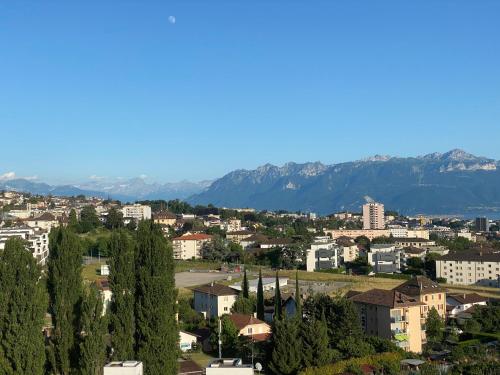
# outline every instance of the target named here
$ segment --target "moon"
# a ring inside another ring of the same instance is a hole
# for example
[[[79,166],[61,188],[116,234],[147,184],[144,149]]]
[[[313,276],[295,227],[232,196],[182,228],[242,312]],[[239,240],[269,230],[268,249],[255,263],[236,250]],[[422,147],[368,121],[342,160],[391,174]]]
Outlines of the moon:
[[[175,24],[176,22],[176,17],[174,16],[169,16],[168,18],[168,22],[171,24]]]

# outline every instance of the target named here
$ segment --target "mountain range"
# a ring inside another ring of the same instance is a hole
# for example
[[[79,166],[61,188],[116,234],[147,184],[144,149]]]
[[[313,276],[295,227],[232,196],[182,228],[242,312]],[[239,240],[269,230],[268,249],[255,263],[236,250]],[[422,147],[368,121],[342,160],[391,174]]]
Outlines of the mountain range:
[[[462,150],[456,149],[445,153],[435,153],[414,157],[398,157],[379,155],[356,161],[327,165],[317,162],[299,164],[290,162],[280,167],[267,164],[252,170],[235,170],[214,181],[191,182],[185,181],[164,184],[148,183],[142,178],[123,180],[93,179],[84,183],[72,185],[52,185],[25,179],[14,179],[0,180],[0,189],[29,192],[37,194],[98,196],[130,201],[148,199],[183,199],[192,204],[212,204],[225,207],[252,207],[258,209],[299,211],[323,214],[344,210],[359,212],[363,203],[372,199],[384,203],[386,208],[408,214],[424,213],[429,214],[500,215],[500,161],[470,154]]]

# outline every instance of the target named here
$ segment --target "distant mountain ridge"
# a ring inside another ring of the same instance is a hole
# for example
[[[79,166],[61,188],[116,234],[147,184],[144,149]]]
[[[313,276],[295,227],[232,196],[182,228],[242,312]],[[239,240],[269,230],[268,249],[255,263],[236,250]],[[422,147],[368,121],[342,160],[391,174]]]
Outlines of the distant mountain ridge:
[[[217,206],[236,207],[250,207],[273,210],[282,209],[293,211],[308,211],[325,214],[341,210],[359,211],[367,196],[384,203],[387,207],[407,214],[424,213],[432,214],[485,213],[500,212],[500,162],[493,159],[476,156],[458,149],[443,153],[434,153],[421,156],[404,158],[378,155],[361,160],[330,165],[326,165],[319,162],[302,164],[288,163],[281,167],[267,164],[254,170],[236,170],[213,182],[206,190],[189,198],[191,204],[206,204],[211,203]]]
[[[69,185],[53,185],[20,178],[0,179],[0,189],[28,192],[36,194],[69,196],[82,194],[88,196],[108,197],[127,202],[151,199],[183,199],[192,204],[212,204],[225,207],[252,207],[258,209],[299,211],[323,214],[344,210],[359,211],[367,196],[383,203],[389,208],[405,214],[425,213],[430,214],[493,214],[500,217],[500,162],[489,158],[476,156],[459,149],[443,153],[434,153],[413,157],[397,157],[385,155],[377,155],[360,160],[329,165],[319,162],[297,163],[289,162],[280,167],[268,163],[253,170],[238,169],[214,181],[164,183],[147,183],[144,178],[111,180],[96,178],[81,184]]]

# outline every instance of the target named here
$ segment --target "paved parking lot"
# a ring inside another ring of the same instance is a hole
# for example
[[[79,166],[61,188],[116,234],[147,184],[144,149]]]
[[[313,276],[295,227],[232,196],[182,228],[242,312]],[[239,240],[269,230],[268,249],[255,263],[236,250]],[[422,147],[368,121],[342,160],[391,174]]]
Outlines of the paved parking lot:
[[[190,287],[198,285],[207,284],[213,281],[227,280],[229,276],[233,279],[240,277],[239,273],[208,272],[207,272],[181,272],[175,274],[176,287]]]

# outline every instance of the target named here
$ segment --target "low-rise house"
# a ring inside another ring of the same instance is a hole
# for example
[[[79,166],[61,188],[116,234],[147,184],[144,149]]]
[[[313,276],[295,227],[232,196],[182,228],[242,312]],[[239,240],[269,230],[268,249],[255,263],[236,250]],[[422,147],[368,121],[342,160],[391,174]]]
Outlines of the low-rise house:
[[[418,299],[408,296],[394,290],[390,290],[372,289],[372,290],[354,295],[350,299],[355,305],[358,311],[358,315],[363,329],[366,334],[391,340],[399,347],[406,351],[418,353],[422,352],[422,328],[420,316],[420,308],[422,304]]]
[[[194,295],[194,308],[197,312],[201,313],[208,319],[215,317],[219,317],[225,314],[229,314],[238,296],[238,292],[237,290],[221,284],[212,283],[210,284],[200,286],[193,289]]]
[[[260,243],[268,240],[269,238],[266,236],[259,233],[255,233],[255,234],[240,240],[240,245],[245,249],[253,247],[257,247],[256,245],[260,244]]]
[[[260,248],[265,249],[269,249],[277,247],[284,247],[291,244],[293,242],[288,238],[268,238],[260,242]]]
[[[476,293],[471,293],[467,294],[448,294],[446,301],[446,306],[448,317],[454,317],[458,314],[462,313],[468,310],[474,306],[483,306],[487,305],[488,298],[482,296]]]
[[[253,341],[266,341],[270,338],[271,334],[271,328],[269,324],[256,318],[252,315],[240,314],[233,314],[228,317],[233,323],[238,330],[239,331],[239,335],[249,337]]]
[[[271,291],[275,289],[276,281],[275,277],[263,277],[262,279],[263,291]],[[249,288],[249,292],[257,293],[258,284],[258,279],[253,279],[248,281]],[[278,281],[280,288],[287,286],[289,278],[283,277],[278,277]],[[234,283],[230,287],[236,290],[241,291],[242,287],[241,283]]]
[[[57,227],[59,224],[59,222],[55,216],[48,212],[46,212],[41,215],[37,217],[33,218],[29,218],[25,220],[24,221],[26,225],[32,228],[39,228],[48,232],[54,227]]]
[[[325,270],[338,268],[339,264],[339,248],[337,244],[327,236],[323,237],[316,237],[310,248],[306,250],[306,270],[309,272],[313,272],[319,270]]]
[[[413,247],[420,248],[431,246],[435,246],[435,241],[427,240],[429,239],[419,238],[396,238],[394,243],[397,248]]]
[[[240,244],[242,243],[240,242],[254,235],[256,233],[251,231],[245,230],[239,230],[237,231],[228,231],[226,234],[226,239],[233,242]]]
[[[152,216],[154,223],[166,226],[173,227],[176,225],[177,219],[176,215],[170,212],[166,211],[162,211],[152,215]]]
[[[427,252],[426,248],[422,248],[414,247],[410,246],[403,249],[404,255],[406,259],[413,258],[419,258],[423,260],[426,256]]]
[[[196,345],[199,336],[193,333],[188,332],[181,330],[179,332],[179,345],[182,352],[184,352],[189,351],[193,349],[194,345]]]
[[[436,276],[439,278],[444,278],[448,284],[475,285],[479,285],[495,287],[500,287],[500,252],[480,252],[464,251],[465,252],[450,253],[436,260]]]
[[[202,258],[203,254],[203,249],[212,239],[213,236],[201,233],[197,233],[195,234],[186,234],[180,237],[175,238],[172,240],[174,257],[176,259],[186,260],[191,259],[198,259]]]

